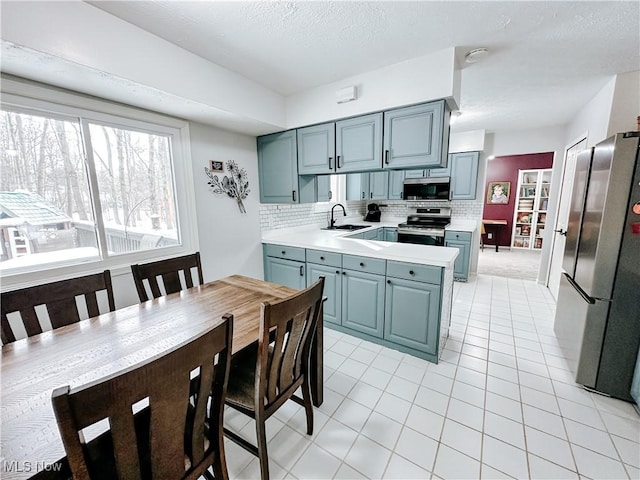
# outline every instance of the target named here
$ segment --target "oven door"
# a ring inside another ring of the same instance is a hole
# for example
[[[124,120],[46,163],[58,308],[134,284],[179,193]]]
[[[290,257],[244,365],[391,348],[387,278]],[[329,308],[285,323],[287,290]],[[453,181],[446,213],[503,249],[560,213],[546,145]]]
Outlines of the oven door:
[[[398,243],[407,243],[438,246],[444,246],[444,231],[440,232],[425,232],[415,231],[418,229],[404,229],[398,228]]]

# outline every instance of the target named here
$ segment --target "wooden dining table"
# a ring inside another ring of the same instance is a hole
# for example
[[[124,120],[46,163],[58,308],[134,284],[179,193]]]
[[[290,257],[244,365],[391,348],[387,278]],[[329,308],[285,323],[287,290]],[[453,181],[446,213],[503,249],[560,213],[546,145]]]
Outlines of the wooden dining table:
[[[124,308],[2,346],[0,369],[1,440],[0,479],[46,478],[69,478],[69,469],[51,403],[51,393],[57,387],[69,385],[73,388],[116,373],[160,354],[220,322],[225,313],[234,315],[232,355],[257,342],[259,332],[261,303],[278,301],[296,292],[292,288],[238,275],[234,275],[174,294]],[[314,406],[319,406],[323,400],[323,335],[322,314],[320,316],[311,357],[311,387]]]

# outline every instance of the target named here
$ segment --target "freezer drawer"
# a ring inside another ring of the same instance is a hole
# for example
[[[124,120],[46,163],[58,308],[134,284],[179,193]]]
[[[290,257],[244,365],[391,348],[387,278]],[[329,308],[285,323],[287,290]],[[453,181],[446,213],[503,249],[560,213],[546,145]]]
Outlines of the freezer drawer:
[[[606,323],[610,302],[589,299],[574,286],[565,273],[561,278],[554,327],[556,335],[564,354],[567,358],[568,365],[577,382],[591,388],[595,388],[596,384]]]

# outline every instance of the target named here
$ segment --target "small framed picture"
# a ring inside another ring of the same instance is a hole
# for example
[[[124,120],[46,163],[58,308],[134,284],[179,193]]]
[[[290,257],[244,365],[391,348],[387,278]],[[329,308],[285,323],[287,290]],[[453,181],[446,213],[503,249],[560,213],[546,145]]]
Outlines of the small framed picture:
[[[224,165],[223,161],[218,161],[210,160],[210,164],[209,167],[210,171],[216,173],[214,172],[222,173],[224,170]]]
[[[487,204],[506,204],[509,202],[510,188],[510,182],[506,181],[499,181],[497,182],[489,182],[487,190]]]

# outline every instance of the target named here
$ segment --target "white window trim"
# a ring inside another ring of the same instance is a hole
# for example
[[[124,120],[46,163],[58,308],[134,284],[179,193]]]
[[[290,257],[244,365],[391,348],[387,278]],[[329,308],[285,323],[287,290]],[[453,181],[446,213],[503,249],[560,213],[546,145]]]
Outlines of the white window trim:
[[[32,109],[77,117],[102,123],[111,123],[121,126],[129,126],[138,130],[149,130],[149,124],[153,124],[153,131],[172,135],[173,153],[173,170],[181,245],[154,250],[121,254],[104,259],[91,259],[70,265],[63,265],[37,271],[1,274],[2,291],[16,289],[97,272],[110,269],[112,276],[130,274],[130,264],[147,262],[187,254],[199,250],[195,198],[191,157],[189,123],[183,120],[111,102],[29,82],[3,77],[0,94],[0,104],[14,107]]]

